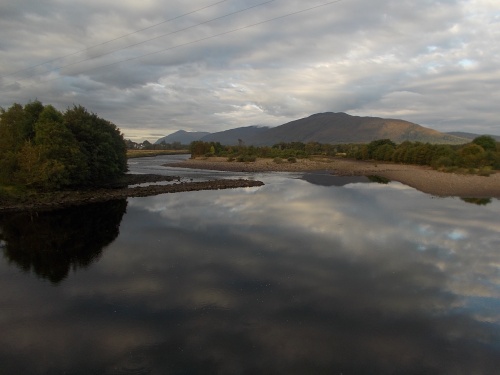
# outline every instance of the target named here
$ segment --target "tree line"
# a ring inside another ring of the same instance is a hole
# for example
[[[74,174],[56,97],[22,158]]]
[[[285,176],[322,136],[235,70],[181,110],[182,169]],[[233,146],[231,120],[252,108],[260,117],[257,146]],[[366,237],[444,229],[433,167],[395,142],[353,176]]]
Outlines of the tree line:
[[[51,105],[43,105],[38,99],[23,106],[16,103],[7,109],[0,108],[0,185],[14,185],[43,190],[51,190],[74,186],[95,186],[118,177],[127,171],[126,146],[123,136],[117,126],[88,111],[84,107],[75,105],[64,112],[59,111]]]
[[[453,171],[459,168],[475,171],[500,170],[500,143],[490,136],[485,135],[475,138],[472,142],[462,145],[445,145],[406,141],[398,145],[389,139],[376,140],[366,144],[324,144],[316,142],[303,143],[301,142],[279,143],[269,147],[245,146],[242,142],[237,146],[225,146],[217,142],[210,142],[196,141],[191,143],[190,150],[193,157],[204,156],[217,156],[228,157],[228,160],[245,161],[254,161],[257,157],[264,158],[292,159],[299,158],[305,158],[318,155],[329,156],[341,156],[361,160],[373,160],[408,164],[427,165],[437,169]]]
[[[217,156],[226,157],[241,161],[246,161],[253,158],[279,158],[283,159],[294,158],[305,158],[314,155],[336,156],[339,152],[344,152],[345,148],[344,145],[323,144],[316,142],[311,142],[306,144],[301,142],[281,142],[271,146],[263,146],[259,147],[251,145],[247,147],[243,142],[239,142],[239,145],[229,146],[222,145],[218,142],[193,141],[190,145],[189,149],[193,157],[204,156]]]
[[[189,149],[189,145],[185,144],[181,144],[180,142],[175,141],[171,143],[168,143],[164,141],[160,143],[152,143],[147,140],[140,143],[134,142],[127,139],[125,141],[128,149],[133,150],[138,150],[136,149],[143,150],[185,150]]]
[[[385,139],[373,141],[368,144],[351,147],[347,155],[360,160],[371,160],[386,161],[407,164],[427,165],[437,169],[452,171],[459,169],[471,170],[473,172],[476,170],[500,170],[500,143],[496,142],[491,136],[484,135],[475,138],[472,142],[458,146],[411,142],[406,141],[398,145],[388,139]]]

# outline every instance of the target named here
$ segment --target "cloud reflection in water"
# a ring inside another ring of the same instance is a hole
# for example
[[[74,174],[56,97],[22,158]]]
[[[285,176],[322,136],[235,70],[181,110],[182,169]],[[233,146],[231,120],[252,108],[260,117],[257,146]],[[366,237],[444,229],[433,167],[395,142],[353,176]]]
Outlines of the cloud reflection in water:
[[[56,353],[69,358],[68,369],[79,365],[106,373],[122,373],[133,366],[152,373],[346,373],[420,373],[491,374],[500,365],[499,274],[499,227],[495,222],[498,200],[487,206],[474,206],[457,199],[435,199],[396,182],[385,185],[357,183],[341,187],[321,186],[279,175],[264,175],[267,184],[260,188],[173,194],[130,199],[118,237],[92,268],[65,281],[55,295],[47,295],[47,303],[55,302],[57,307],[43,315],[32,314],[28,322],[6,316],[8,344],[3,337],[0,361],[16,366],[15,360],[3,361],[26,352],[22,337],[30,334],[32,366],[47,369],[47,354],[54,362]],[[26,310],[28,301],[42,303],[33,296],[41,287],[18,275],[16,280],[23,296],[1,297],[17,310]],[[56,344],[56,350],[42,350],[45,342]]]

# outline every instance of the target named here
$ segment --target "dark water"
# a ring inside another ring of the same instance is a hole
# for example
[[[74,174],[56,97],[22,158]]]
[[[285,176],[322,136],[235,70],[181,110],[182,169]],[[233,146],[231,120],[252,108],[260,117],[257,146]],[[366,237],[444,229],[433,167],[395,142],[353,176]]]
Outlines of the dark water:
[[[380,184],[357,180],[345,183],[327,175],[261,174],[252,176],[267,183],[259,188],[170,194],[105,203],[46,214],[9,216],[1,219],[0,302],[0,374],[497,374],[500,362],[500,200],[481,202],[436,198],[397,183]],[[164,158],[140,159],[130,167],[136,172],[157,173]],[[204,178],[212,172],[181,170],[188,178]],[[219,177],[246,176],[242,174],[213,173]],[[164,169],[164,173],[179,175],[179,170]]]

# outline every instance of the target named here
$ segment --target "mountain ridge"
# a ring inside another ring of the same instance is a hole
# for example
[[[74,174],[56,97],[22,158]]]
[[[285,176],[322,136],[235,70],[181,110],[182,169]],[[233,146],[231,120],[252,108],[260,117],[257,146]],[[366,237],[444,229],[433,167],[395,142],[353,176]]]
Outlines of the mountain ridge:
[[[355,116],[340,112],[325,112],[313,114],[307,117],[297,119],[275,127],[270,127],[255,125],[235,128],[223,131],[205,134],[194,140],[199,140],[207,142],[219,142],[225,145],[234,145],[241,144],[259,146],[270,146],[282,142],[313,142],[339,144],[344,143],[367,143],[379,139],[390,139],[397,144],[405,141],[430,143],[453,144],[462,144],[470,142],[470,138],[458,136],[452,133],[444,133],[405,120],[365,116]],[[207,133],[205,132],[192,132],[196,133]]]
[[[178,142],[182,144],[189,144],[194,141],[198,140],[205,136],[210,134],[209,132],[205,132],[201,131],[190,132],[183,130],[179,130],[175,132],[161,138],[156,141],[155,144],[166,143],[171,143]]]

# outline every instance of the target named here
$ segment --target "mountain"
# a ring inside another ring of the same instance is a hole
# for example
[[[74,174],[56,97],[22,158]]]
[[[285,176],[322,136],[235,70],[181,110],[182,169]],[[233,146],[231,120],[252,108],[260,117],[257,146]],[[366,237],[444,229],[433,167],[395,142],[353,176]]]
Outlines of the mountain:
[[[367,143],[379,139],[390,139],[398,144],[404,141],[416,141],[447,144],[459,144],[468,143],[467,139],[446,134],[403,120],[353,116],[343,113],[336,113],[329,112],[316,114],[275,127],[259,134],[252,139],[252,144],[260,146],[271,145],[281,142],[292,142],[296,141],[305,143],[313,141],[323,143]]]
[[[179,130],[167,136],[161,138],[156,141],[155,144],[159,144],[163,142],[168,143],[178,142],[182,144],[190,144],[191,142],[199,140],[210,133],[208,132],[188,132],[183,130]]]
[[[464,132],[448,132],[445,134],[448,134],[459,137],[469,139],[467,140],[472,140],[484,134],[479,134]],[[498,142],[499,140],[500,142],[500,136],[498,135],[489,135],[493,138]]]
[[[246,145],[269,146],[282,142],[313,142],[337,144],[346,143],[368,143],[374,140],[383,139],[390,139],[397,144],[406,141],[429,143],[448,144],[462,144],[470,142],[471,138],[465,133],[443,133],[405,120],[354,116],[344,113],[325,112],[316,114],[300,119],[292,121],[276,127],[247,126],[214,133],[200,132],[191,132],[179,131],[159,140],[155,143],[163,142],[170,143],[176,141],[186,145],[195,140],[201,140],[207,142],[219,142],[224,145],[236,145],[242,142]]]
[[[253,125],[253,126],[241,127],[224,131],[213,133],[205,136],[200,140],[207,142],[219,142],[224,145],[238,145],[242,141],[247,145],[253,144],[253,140],[261,135],[263,135],[271,128],[267,127],[262,127]]]

